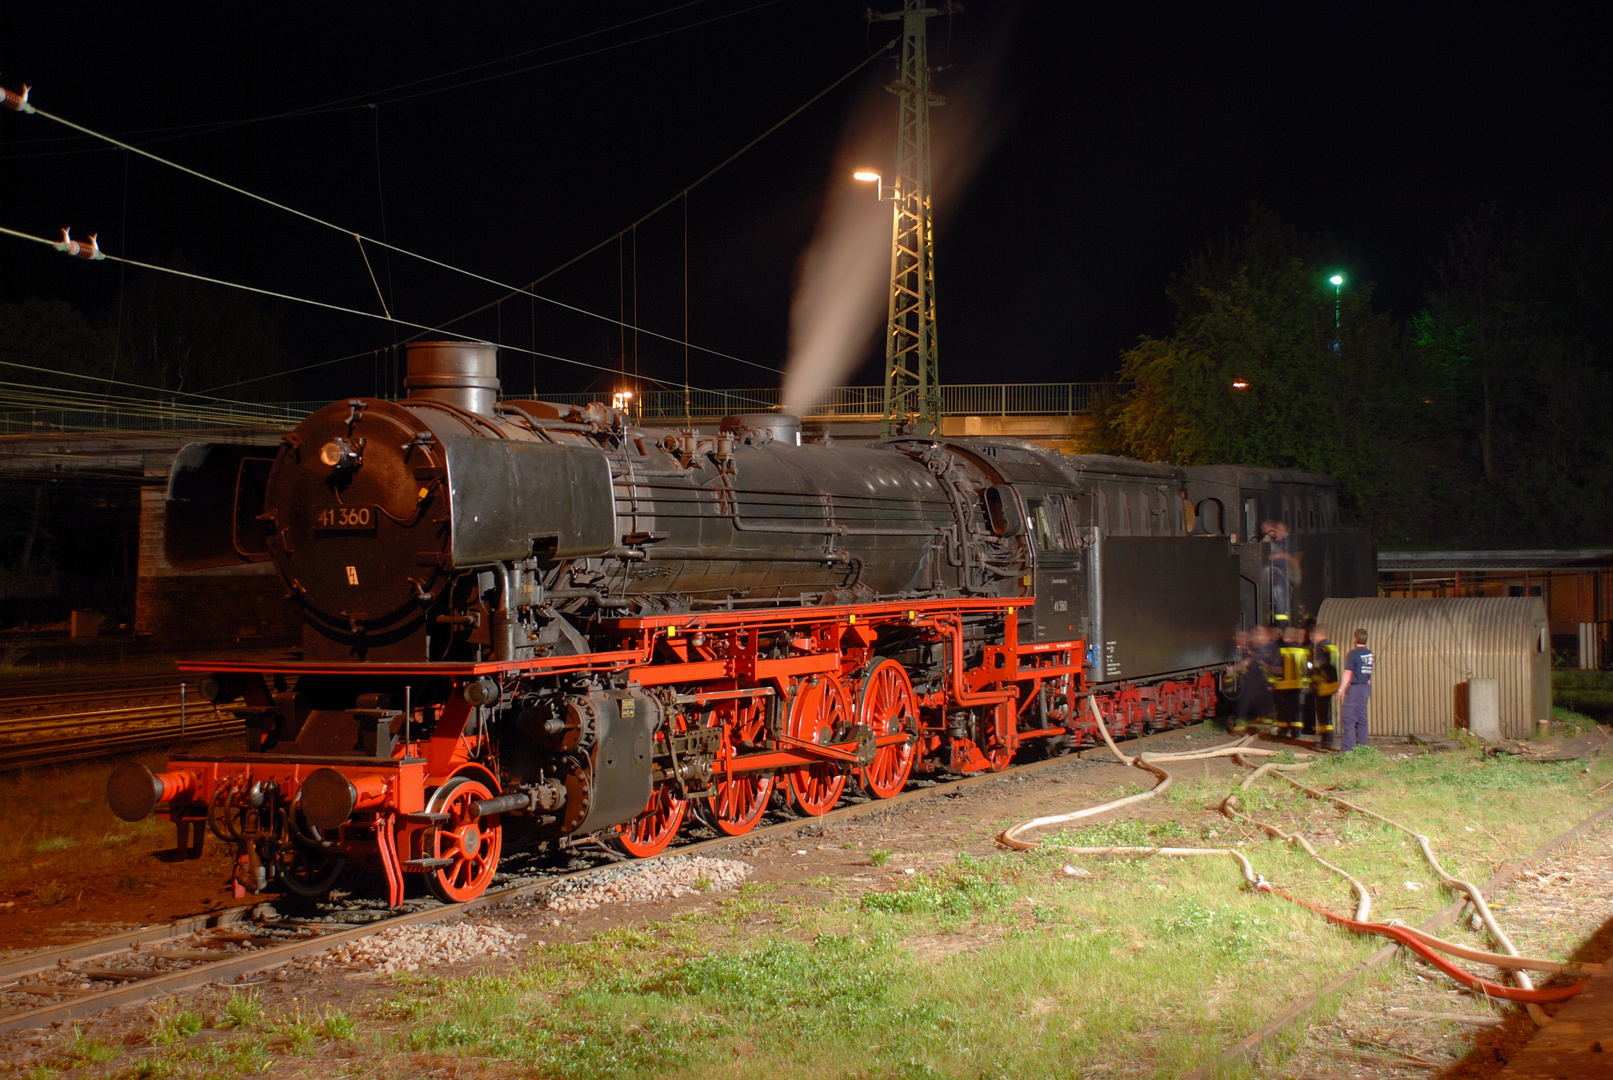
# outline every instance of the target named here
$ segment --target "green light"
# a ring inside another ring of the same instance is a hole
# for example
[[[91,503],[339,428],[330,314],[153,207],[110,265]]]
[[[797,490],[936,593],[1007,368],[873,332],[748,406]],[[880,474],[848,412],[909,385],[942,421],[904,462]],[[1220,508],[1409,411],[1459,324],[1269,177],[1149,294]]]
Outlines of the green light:
[[[1345,280],[1342,274],[1335,274],[1330,277],[1329,281],[1336,286],[1342,286]]]

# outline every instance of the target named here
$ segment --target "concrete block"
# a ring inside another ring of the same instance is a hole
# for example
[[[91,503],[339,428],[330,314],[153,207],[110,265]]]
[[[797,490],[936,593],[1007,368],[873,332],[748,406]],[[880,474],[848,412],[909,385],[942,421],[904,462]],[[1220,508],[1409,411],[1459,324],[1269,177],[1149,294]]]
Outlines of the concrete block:
[[[85,611],[73,610],[70,614],[70,637],[74,639],[84,639],[97,637],[103,616],[97,613]]]
[[[1468,681],[1468,707],[1469,729],[1473,735],[1487,742],[1497,742],[1501,737],[1499,681],[1493,678],[1473,678]]]

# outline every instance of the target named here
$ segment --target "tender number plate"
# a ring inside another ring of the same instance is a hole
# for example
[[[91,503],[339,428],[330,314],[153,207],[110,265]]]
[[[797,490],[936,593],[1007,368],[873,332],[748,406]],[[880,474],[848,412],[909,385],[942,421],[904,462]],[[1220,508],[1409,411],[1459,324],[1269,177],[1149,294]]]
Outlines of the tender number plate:
[[[368,505],[338,506],[319,509],[315,516],[314,525],[316,529],[323,531],[373,531],[376,527],[378,516],[378,508]]]

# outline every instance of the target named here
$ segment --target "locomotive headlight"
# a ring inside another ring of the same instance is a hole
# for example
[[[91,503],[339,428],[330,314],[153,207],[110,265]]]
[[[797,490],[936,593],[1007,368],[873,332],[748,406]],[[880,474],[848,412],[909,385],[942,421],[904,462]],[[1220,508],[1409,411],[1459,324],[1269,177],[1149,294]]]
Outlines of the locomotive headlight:
[[[497,703],[501,697],[499,684],[490,678],[480,678],[466,683],[462,689],[462,695],[465,701],[472,705],[488,705]]]
[[[333,469],[345,468],[349,469],[358,467],[361,463],[361,455],[359,449],[346,438],[338,438],[324,444],[319,453],[320,462]]]

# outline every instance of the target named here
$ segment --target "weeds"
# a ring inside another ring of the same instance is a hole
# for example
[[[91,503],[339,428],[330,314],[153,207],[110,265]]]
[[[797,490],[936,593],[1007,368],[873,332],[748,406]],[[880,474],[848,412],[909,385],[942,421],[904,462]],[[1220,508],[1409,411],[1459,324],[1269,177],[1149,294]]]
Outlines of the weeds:
[[[889,850],[883,849],[874,849],[869,852],[869,857],[871,865],[878,867],[885,866],[889,861],[893,853]]]
[[[230,998],[225,1002],[219,1026],[225,1028],[246,1029],[254,1026],[262,1021],[264,1013],[260,997],[255,990],[243,994],[238,991],[232,991]]]
[[[42,854],[68,850],[76,846],[76,841],[72,838],[64,836],[57,836],[38,841],[34,846],[35,853]]]
[[[285,1016],[271,1027],[274,1034],[285,1040],[288,1052],[297,1055],[308,1054],[313,1048],[317,1034],[315,1026],[303,1018],[300,1004],[290,1018]]]
[[[74,895],[73,891],[67,886],[57,880],[50,880],[40,887],[37,897],[38,902],[43,906],[50,907],[58,906],[64,903]]]
[[[342,1010],[330,1009],[322,1016],[319,1028],[322,1037],[331,1041],[350,1041],[356,1038],[358,1025],[354,1019]]]
[[[157,1010],[155,1028],[148,1037],[153,1045],[164,1046],[179,1042],[198,1034],[204,1026],[204,1017],[200,1012],[191,1010],[168,1011],[168,1006],[164,1005]]]
[[[70,1038],[61,1051],[69,1061],[87,1063],[103,1063],[111,1060],[118,1054],[114,1047],[92,1037],[86,1037],[76,1026],[72,1028]]]

